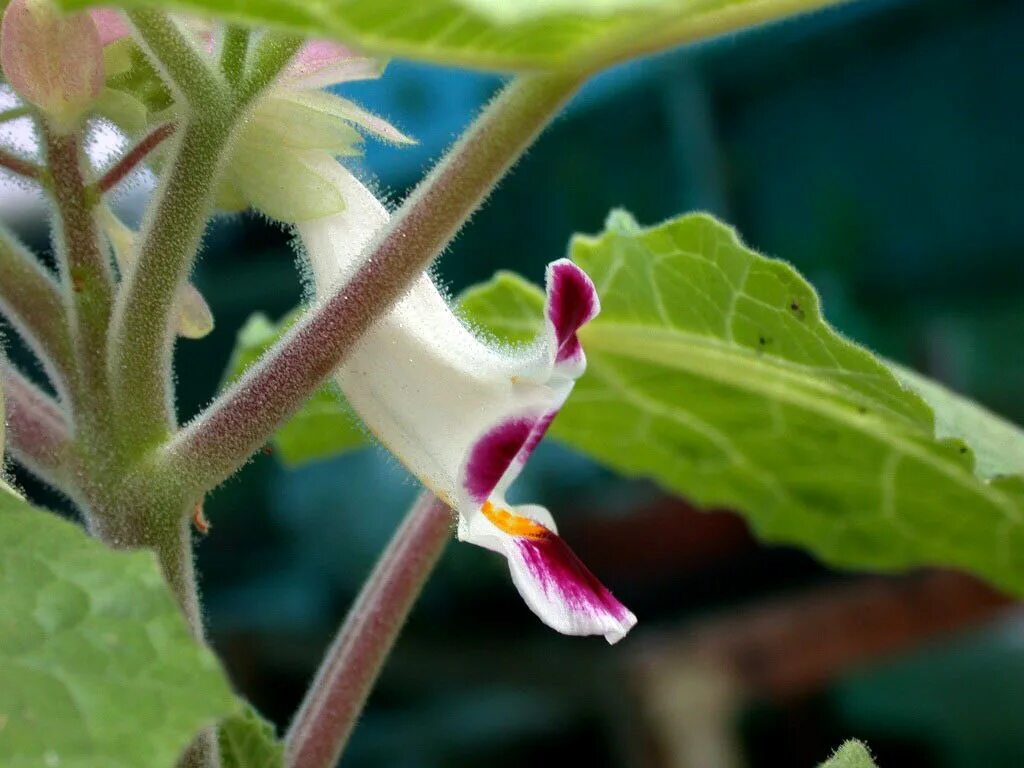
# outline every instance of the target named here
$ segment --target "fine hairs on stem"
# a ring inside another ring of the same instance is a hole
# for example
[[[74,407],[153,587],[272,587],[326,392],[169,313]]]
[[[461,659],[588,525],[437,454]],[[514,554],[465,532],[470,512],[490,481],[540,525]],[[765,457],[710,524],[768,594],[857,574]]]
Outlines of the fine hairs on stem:
[[[395,642],[416,599],[451,535],[452,514],[448,507],[428,492],[423,492],[414,504],[382,554],[326,654],[286,737],[286,765],[290,768],[331,768],[336,764],[384,662]]]

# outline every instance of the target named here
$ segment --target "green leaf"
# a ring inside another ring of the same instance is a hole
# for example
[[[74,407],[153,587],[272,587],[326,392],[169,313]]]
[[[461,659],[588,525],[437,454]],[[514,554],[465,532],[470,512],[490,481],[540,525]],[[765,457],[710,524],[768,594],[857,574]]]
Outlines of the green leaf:
[[[16,492],[7,485],[4,479],[4,463],[5,441],[6,418],[5,411],[5,399],[2,384],[0,380],[0,495],[6,493],[17,497]]]
[[[219,730],[219,740],[222,768],[282,768],[284,759],[284,744],[277,740],[274,726],[265,720],[252,708],[247,706],[244,712],[228,718],[221,723]]]
[[[617,214],[603,235],[575,238],[570,254],[596,281],[603,313],[579,333],[589,360],[588,370],[552,427],[552,434],[622,473],[654,478],[668,489],[710,508],[727,507],[742,513],[765,540],[802,545],[833,565],[886,570],[931,565],[965,567],[1016,593],[1024,593],[1024,480],[1020,475],[1024,439],[1018,429],[917,376],[907,389],[882,361],[841,336],[822,319],[817,294],[787,263],[761,256],[743,245],[733,231],[707,215],[690,215],[642,230],[627,215]],[[504,274],[466,294],[461,303],[469,318],[500,336],[523,341],[538,327],[543,297],[538,289],[515,276]]]
[[[216,16],[241,24],[278,26],[318,37],[334,37],[367,51],[447,64],[490,69],[585,69],[601,67],[639,55],[831,5],[841,0],[333,0],[329,3],[298,0],[125,0],[119,5],[157,7]],[[77,9],[93,4],[92,0],[58,0],[67,9]]]
[[[134,96],[123,91],[111,88],[105,88],[93,105],[94,112],[109,120],[130,136],[137,136],[144,131],[148,123],[148,112],[145,105]]]
[[[368,441],[359,421],[332,381],[321,387],[275,435],[273,441],[277,454],[286,464],[293,465],[331,457],[366,445]],[[227,383],[235,381],[275,342],[292,326],[299,316],[299,311],[294,311],[275,324],[261,313],[253,314],[239,333],[236,348],[228,368]]]
[[[928,403],[935,413],[936,421],[936,435],[941,439],[961,437],[974,452],[976,459],[975,472],[984,479],[991,479],[1004,475],[1024,474],[1024,430],[994,414],[976,403],[952,392],[939,384],[895,363],[889,362],[889,366],[904,385],[914,391]]]
[[[866,746],[858,740],[848,740],[837,749],[830,759],[820,765],[819,768],[877,768]]]
[[[80,528],[29,505],[15,496],[0,490],[0,764],[7,768],[97,768],[171,768],[199,729],[234,711],[238,704],[213,654],[195,642],[162,577],[154,555],[150,551],[117,552],[90,538]]]

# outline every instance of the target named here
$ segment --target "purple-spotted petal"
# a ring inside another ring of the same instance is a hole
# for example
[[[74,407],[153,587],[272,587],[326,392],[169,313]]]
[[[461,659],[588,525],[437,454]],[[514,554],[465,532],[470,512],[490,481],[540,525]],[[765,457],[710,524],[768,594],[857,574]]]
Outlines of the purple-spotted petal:
[[[493,426],[473,443],[465,459],[460,478],[463,489],[472,502],[481,503],[497,489],[501,492],[510,485],[546,432],[572,387],[572,383],[585,369],[585,357],[576,332],[600,311],[597,293],[588,275],[569,259],[562,259],[549,264],[546,275],[547,291],[545,309],[549,327],[547,343],[549,350],[549,367],[539,374],[537,382],[549,387],[550,401],[547,409],[542,412],[511,414],[503,421]]]
[[[512,418],[492,428],[473,444],[469,452],[462,475],[463,486],[470,500],[481,504],[499,487],[503,490],[508,487],[521,470],[526,461],[544,436],[557,413],[557,409],[537,416],[523,416]]]
[[[546,314],[554,334],[556,351],[555,362],[581,367],[586,361],[576,332],[599,313],[600,305],[597,292],[589,276],[579,267],[567,258],[550,263],[547,270],[547,297]]]
[[[623,638],[636,623],[636,618],[597,578],[582,562],[560,536],[545,529],[543,533],[529,536],[503,536],[502,550],[507,558],[513,581],[528,606],[547,625],[566,635],[603,635],[610,644]]]
[[[463,481],[464,487],[471,500],[478,503],[484,502],[490,495],[530,438],[538,418],[519,417],[511,419],[496,426],[483,435],[471,448],[466,463]]]

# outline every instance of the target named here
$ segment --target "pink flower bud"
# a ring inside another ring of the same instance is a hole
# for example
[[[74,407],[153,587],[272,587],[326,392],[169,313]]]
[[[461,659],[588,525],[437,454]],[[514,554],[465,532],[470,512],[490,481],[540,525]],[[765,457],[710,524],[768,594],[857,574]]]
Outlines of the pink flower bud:
[[[62,15],[49,0],[12,0],[5,10],[0,28],[0,57],[6,77],[19,95],[45,112],[60,130],[69,130],[99,94],[104,86],[103,50],[99,31],[88,13]]]

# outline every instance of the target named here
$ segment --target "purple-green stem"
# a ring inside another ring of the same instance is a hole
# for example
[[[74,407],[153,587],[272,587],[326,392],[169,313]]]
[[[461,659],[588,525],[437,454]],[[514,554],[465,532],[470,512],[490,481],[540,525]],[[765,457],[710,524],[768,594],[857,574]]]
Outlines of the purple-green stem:
[[[107,336],[113,304],[114,284],[109,259],[101,242],[92,210],[94,200],[86,184],[81,132],[59,133],[44,124],[42,128],[48,167],[52,182],[51,192],[58,215],[54,235],[77,366],[77,374],[69,384],[71,408],[76,420],[76,428],[98,444],[110,438],[111,418],[107,369]]]
[[[140,140],[113,165],[109,168],[95,184],[96,190],[101,194],[109,191],[115,187],[134,170],[136,169],[149,153],[156,149],[159,145],[173,134],[176,126],[172,121],[157,127]]]
[[[8,447],[18,462],[30,469],[37,476],[56,487],[66,487],[69,477],[72,449],[68,426],[64,414],[56,403],[7,362],[0,360],[0,379],[6,404],[6,438]]]
[[[31,161],[23,158],[14,153],[4,149],[0,149],[0,167],[24,177],[36,180],[41,180],[44,176],[43,168]]]
[[[511,83],[483,112],[477,121],[418,186],[391,219],[386,229],[369,247],[364,261],[350,281],[310,312],[241,379],[172,439],[161,460],[162,473],[169,479],[190,484],[194,493],[205,493],[227,478],[270,438],[276,429],[305,401],[346,356],[373,322],[391,307],[442,250],[505,173],[581,84],[579,75],[546,74],[521,77]]]
[[[430,493],[424,492],[417,500],[383,552],[327,652],[315,679],[286,736],[285,761],[286,768],[334,768],[385,660],[426,580],[442,553],[451,535],[452,517],[449,508]]]
[[[48,270],[9,232],[0,228],[0,310],[27,343],[33,348],[56,388],[65,394],[76,369],[68,315],[60,288]]]

